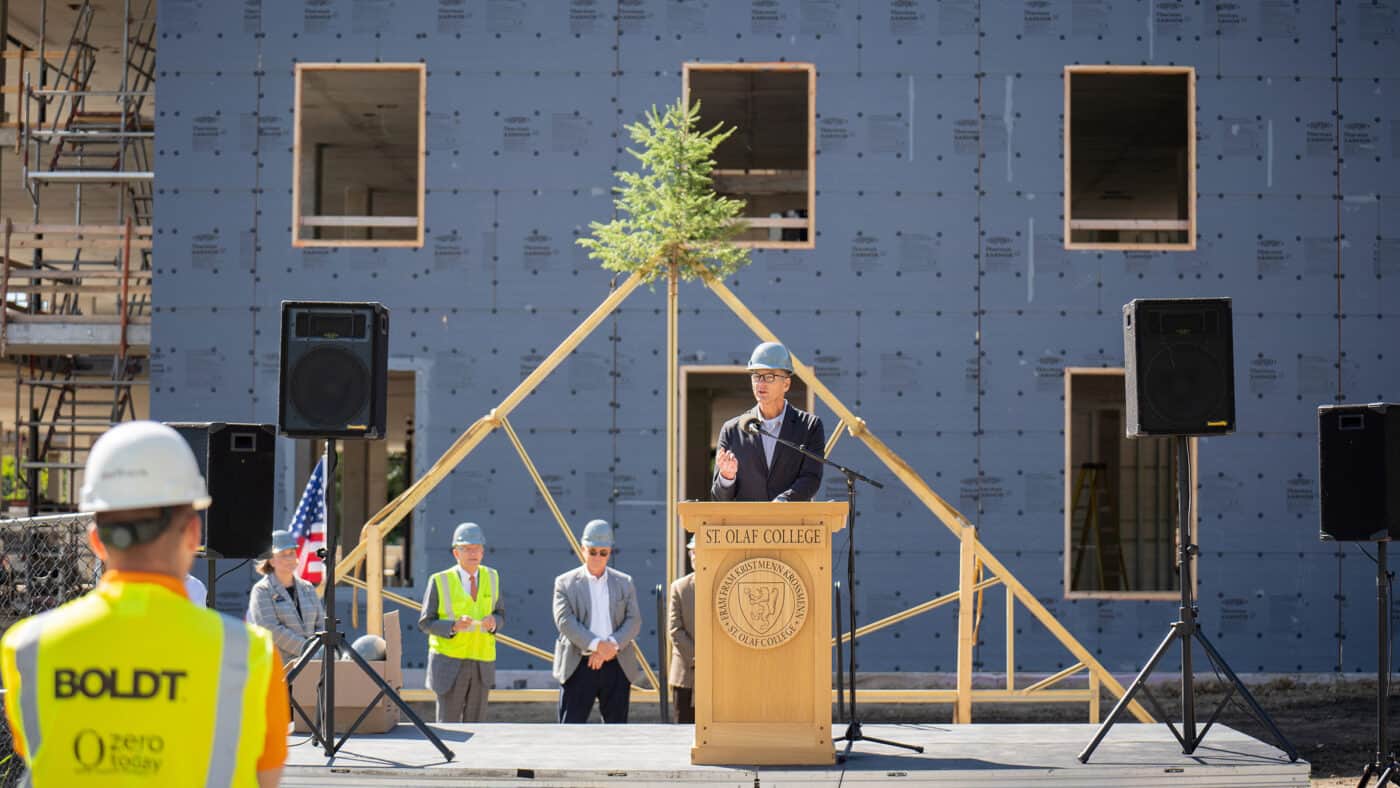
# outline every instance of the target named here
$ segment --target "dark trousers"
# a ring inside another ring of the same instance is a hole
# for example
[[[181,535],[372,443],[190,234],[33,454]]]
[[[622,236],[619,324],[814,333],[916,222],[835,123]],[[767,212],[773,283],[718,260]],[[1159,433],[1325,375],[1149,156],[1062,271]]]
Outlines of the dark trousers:
[[[601,669],[594,670],[589,667],[586,656],[561,688],[559,704],[559,722],[564,723],[586,723],[596,699],[604,723],[626,723],[630,704],[630,683],[615,658],[606,662]]]
[[[674,711],[675,722],[679,724],[695,724],[695,714],[693,688],[683,687],[672,685],[671,688]]]

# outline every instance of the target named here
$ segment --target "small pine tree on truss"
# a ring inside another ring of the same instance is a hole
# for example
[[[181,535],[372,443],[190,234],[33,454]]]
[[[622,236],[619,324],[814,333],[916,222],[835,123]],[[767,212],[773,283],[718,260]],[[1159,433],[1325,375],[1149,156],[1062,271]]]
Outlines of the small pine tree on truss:
[[[641,164],[640,172],[621,171],[616,174],[622,185],[614,187],[617,217],[608,223],[590,222],[592,236],[576,240],[608,270],[637,274],[648,284],[672,272],[683,280],[713,277],[722,279],[750,262],[749,249],[731,243],[746,229],[740,218],[745,202],[717,195],[713,187],[714,152],[736,129],[723,130],[721,123],[706,131],[698,131],[700,103],[687,108],[681,99],[661,113],[653,105],[643,121],[626,127],[638,149],[627,149]]]

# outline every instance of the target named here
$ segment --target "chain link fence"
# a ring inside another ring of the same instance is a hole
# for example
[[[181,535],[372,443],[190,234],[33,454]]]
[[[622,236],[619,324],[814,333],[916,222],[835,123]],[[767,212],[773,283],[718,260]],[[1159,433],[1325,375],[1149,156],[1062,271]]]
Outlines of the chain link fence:
[[[63,514],[0,521],[0,634],[21,619],[54,608],[91,590],[100,574],[100,564],[88,547],[86,531],[93,518],[91,514]],[[0,788],[18,785],[24,771],[18,759],[13,757],[12,740],[8,727],[0,714]]]
[[[13,788],[20,785],[22,780],[24,771],[22,761],[14,754],[12,740],[7,721],[6,723],[2,715],[0,715],[0,788]],[[5,690],[0,687],[0,705],[4,702]]]

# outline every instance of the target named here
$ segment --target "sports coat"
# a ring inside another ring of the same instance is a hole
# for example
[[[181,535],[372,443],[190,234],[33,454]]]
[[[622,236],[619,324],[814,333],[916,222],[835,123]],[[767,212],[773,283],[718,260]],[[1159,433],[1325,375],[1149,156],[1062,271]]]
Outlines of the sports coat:
[[[695,665],[695,574],[691,572],[673,581],[669,589],[668,626],[672,641],[668,679],[670,686],[690,688],[694,687]]]
[[[582,565],[558,576],[554,582],[553,613],[558,632],[553,659],[553,675],[562,684],[570,678],[584,657],[584,653],[596,636],[590,629],[588,623],[591,612],[591,600],[586,566]],[[607,572],[612,632],[611,637],[619,646],[617,661],[632,685],[642,687],[650,686],[632,645],[641,628],[641,614],[634,583],[629,575],[608,567]]]

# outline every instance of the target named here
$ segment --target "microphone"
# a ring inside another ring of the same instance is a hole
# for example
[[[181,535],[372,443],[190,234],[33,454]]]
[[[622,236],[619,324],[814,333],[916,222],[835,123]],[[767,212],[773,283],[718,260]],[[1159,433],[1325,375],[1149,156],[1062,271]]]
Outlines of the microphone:
[[[739,421],[739,427],[740,431],[752,434],[760,434],[761,430],[760,425],[761,419],[757,416],[753,414],[747,414]]]

